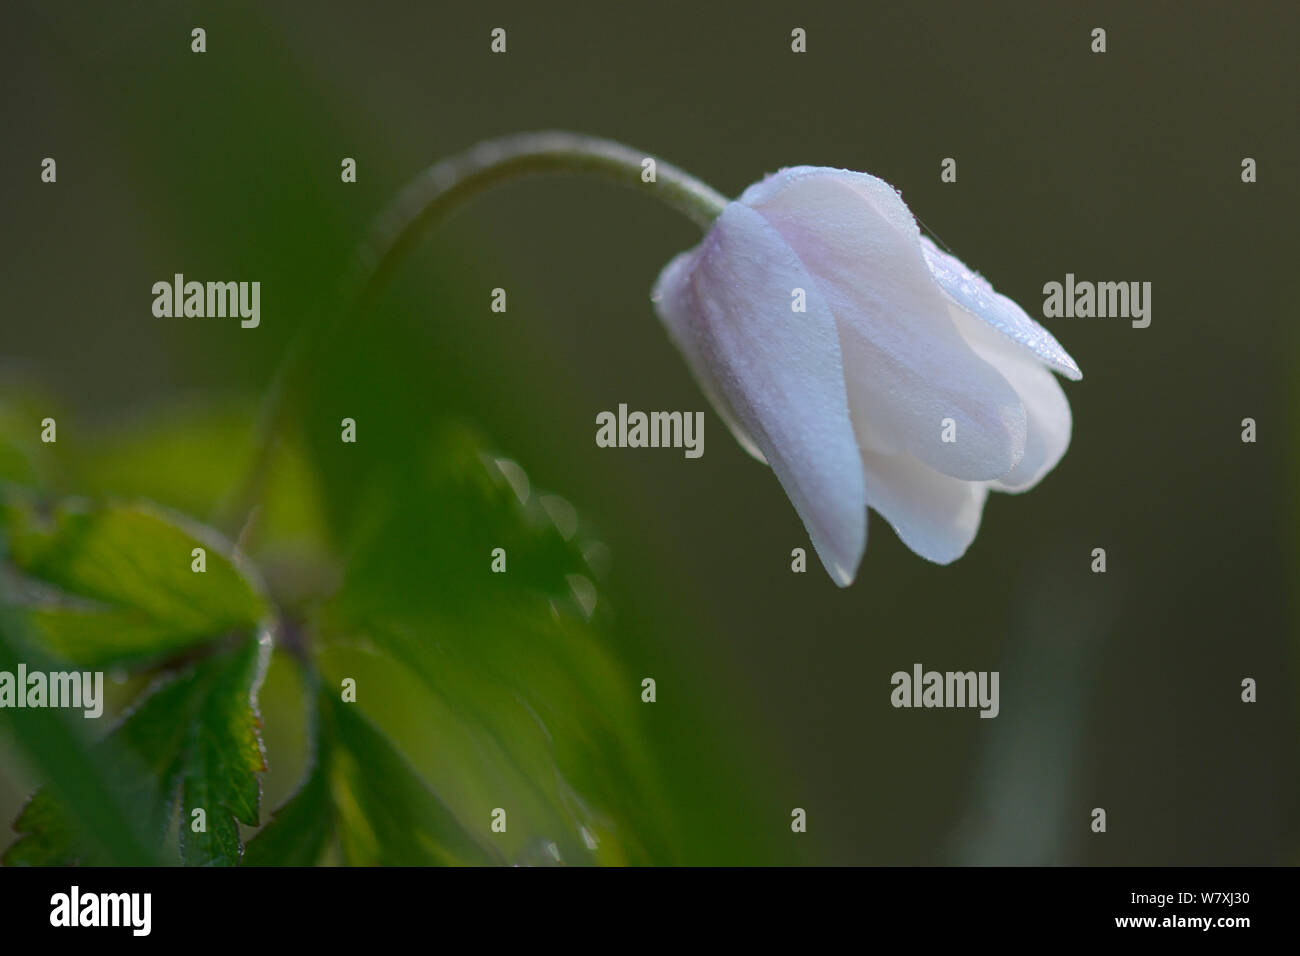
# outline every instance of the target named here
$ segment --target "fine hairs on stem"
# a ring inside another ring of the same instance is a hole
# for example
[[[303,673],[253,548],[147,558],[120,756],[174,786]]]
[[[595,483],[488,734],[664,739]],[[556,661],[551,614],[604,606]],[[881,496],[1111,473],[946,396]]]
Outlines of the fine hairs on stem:
[[[372,226],[357,255],[346,287],[353,295],[345,301],[352,311],[364,305],[421,229],[443,218],[464,202],[492,186],[526,176],[547,173],[591,174],[632,187],[653,190],[654,195],[707,230],[729,201],[724,196],[674,165],[656,160],[656,182],[642,183],[643,160],[652,157],[610,140],[568,132],[550,131],[517,134],[480,143],[466,152],[434,164],[409,183]]]

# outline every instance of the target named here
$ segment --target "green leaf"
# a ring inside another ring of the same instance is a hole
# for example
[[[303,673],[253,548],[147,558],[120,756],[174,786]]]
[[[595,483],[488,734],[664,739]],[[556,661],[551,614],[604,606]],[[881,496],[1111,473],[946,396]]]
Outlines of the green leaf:
[[[35,497],[11,490],[0,500],[0,527],[9,563],[25,576],[7,600],[25,608],[32,629],[50,651],[74,663],[96,667],[132,664],[164,657],[224,634],[255,629],[269,609],[254,575],[228,544],[209,530],[145,502],[92,504],[79,499],[66,500],[46,515]],[[205,551],[206,572],[191,569],[196,547]]]
[[[214,521],[217,514],[241,524],[250,516],[230,514],[232,499],[254,469],[260,402],[225,399],[214,404],[184,403],[151,409],[61,450],[75,488],[92,495],[139,497],[201,519],[215,527],[227,527]],[[287,437],[278,439],[267,460],[252,526],[253,538],[276,545],[318,550],[326,547],[317,479],[298,443]]]
[[[82,862],[81,855],[85,853],[87,863],[106,862],[95,858],[93,850],[87,852],[78,848],[85,845],[86,835],[76,827],[74,815],[62,811],[59,803],[44,789],[32,795],[13,827],[21,836],[4,854],[3,863],[7,866],[70,866]]]
[[[387,738],[362,715],[355,703],[345,703],[323,690],[318,694],[312,765],[299,790],[249,844],[245,865],[310,865],[319,861],[328,845],[338,840],[344,862],[350,865],[381,866],[480,865],[501,863],[503,858],[486,843],[475,839],[434,791],[420,778]]]
[[[161,844],[171,821],[177,820],[182,861],[189,865],[235,865],[242,852],[238,824],[258,825],[260,789],[257,773],[265,769],[255,698],[270,650],[269,636],[243,638],[235,648],[216,652],[178,674],[161,680],[95,749],[97,759],[114,768],[114,794],[120,804],[130,808],[136,826]],[[5,863],[121,862],[101,859],[88,844],[77,816],[55,796],[42,789],[32,798],[14,826],[21,836],[4,856]],[[205,832],[194,832],[193,809],[205,810]]]
[[[296,792],[273,815],[272,819],[249,841],[242,862],[244,866],[311,866],[320,862],[335,835],[334,809],[330,789],[330,757],[333,746],[318,739],[314,744],[310,769]]]
[[[347,580],[336,599],[315,622],[328,643],[319,654],[323,674],[357,679],[360,701],[462,821],[485,822],[495,807],[508,809],[509,829],[496,842],[507,860],[577,863],[674,862],[671,846],[675,810],[664,790],[644,724],[652,709],[641,702],[635,649],[620,645],[597,586],[602,549],[570,505],[535,488],[519,466],[483,452],[478,436],[461,428],[438,433],[419,467],[380,477],[375,493],[359,495],[357,511],[368,516],[350,549]],[[491,571],[493,548],[506,551],[507,573]]]
[[[4,862],[12,865],[75,862],[67,849],[80,839],[94,859],[141,866],[159,859],[143,826],[131,815],[130,806],[114,783],[116,774],[99,749],[90,747],[83,715],[52,708],[5,708],[0,708],[0,724],[7,724],[30,765],[48,782],[48,789],[40,791],[28,803],[22,815],[30,835],[5,854]],[[21,661],[31,670],[48,672],[58,668],[37,649],[19,640],[19,622],[0,612],[0,671],[14,673]],[[58,806],[66,806],[70,813],[59,812]],[[50,793],[58,793],[57,804]]]
[[[230,664],[213,673],[179,759],[179,775],[182,780],[180,834],[183,859],[187,865],[235,865],[239,860],[243,848],[236,821],[252,827],[259,824],[260,784],[256,774],[266,769],[256,698],[271,647],[268,639],[233,656]],[[206,810],[207,830],[195,833],[192,815],[197,807]]]
[[[336,746],[332,755],[331,768],[344,860],[351,865],[401,865],[405,866],[500,863],[500,857],[484,848],[460,824],[442,800],[417,776],[408,763],[355,707],[322,693],[322,706],[329,714]]]

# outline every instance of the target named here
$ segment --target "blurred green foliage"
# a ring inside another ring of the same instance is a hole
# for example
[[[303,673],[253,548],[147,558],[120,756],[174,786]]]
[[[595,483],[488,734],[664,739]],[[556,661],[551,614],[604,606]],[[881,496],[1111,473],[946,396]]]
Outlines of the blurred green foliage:
[[[24,602],[28,624],[49,651],[81,667],[100,668],[158,659],[227,632],[253,629],[269,611],[264,598],[236,566],[234,556],[221,553],[222,543],[204,529],[163,514],[148,504],[94,506],[79,500],[60,501],[49,514],[32,495],[9,495],[0,501],[0,529],[4,530],[8,562],[22,576],[30,597],[17,593],[14,599]],[[197,560],[204,561],[203,577],[191,570]],[[191,562],[177,561],[177,556],[191,555]]]
[[[243,767],[250,742],[240,715],[266,714],[267,792],[289,801],[248,848],[248,862],[747,862],[769,858],[753,835],[753,789],[715,753],[723,744],[688,694],[689,668],[646,644],[647,624],[616,616],[599,579],[611,556],[572,504],[532,488],[525,473],[457,419],[501,416],[479,379],[483,365],[441,360],[429,376],[429,311],[453,317],[467,306],[470,283],[454,248],[435,258],[434,302],[404,290],[379,302],[373,320],[345,330],[286,402],[290,421],[261,460],[257,449],[267,387],[296,333],[321,327],[333,307],[334,276],[387,194],[381,155],[363,157],[362,185],[342,203],[333,183],[301,173],[338,140],[337,113],[270,58],[229,73],[219,96],[200,96],[206,129],[240,130],[216,151],[200,129],[177,125],[167,157],[143,147],[152,117],[192,110],[203,66],[182,53],[163,64],[174,82],[159,84],[135,70],[117,72],[113,84],[125,105],[111,135],[136,163],[131,173],[159,231],[176,233],[187,268],[263,276],[269,318],[253,337],[213,339],[176,326],[164,362],[137,366],[145,377],[174,362],[186,385],[101,422],[77,410],[77,395],[52,395],[58,375],[0,394],[0,481],[4,481],[4,598],[28,643],[52,661],[111,668],[126,680],[109,691],[131,715],[100,743],[69,749],[85,767],[70,793],[55,786],[36,756],[52,747],[31,712],[10,712],[21,751],[38,778],[51,783],[24,811],[10,862],[150,859],[232,863],[230,827],[260,823],[257,807],[235,793],[213,793],[207,848],[193,848],[181,778],[202,782],[208,761],[193,746],[213,724],[230,727],[229,765]],[[246,709],[204,710],[207,668],[252,646],[263,623],[277,636],[265,692]],[[97,838],[86,795],[97,787],[147,845],[147,854]],[[98,59],[93,17],[60,23],[67,58],[83,63]],[[258,36],[268,25],[245,9],[209,18],[210,34]],[[639,680],[650,672],[676,700],[650,720]],[[30,426],[50,413],[59,417],[59,443],[43,445]],[[152,713],[173,705],[177,736],[153,735]],[[166,26],[136,23],[122,42],[156,43]],[[224,188],[237,168],[259,171],[233,201]],[[359,446],[342,445],[337,424],[346,415],[359,421]],[[190,552],[207,546],[208,572],[190,572]],[[338,700],[345,676],[358,681],[357,704]],[[489,834],[491,811],[507,810],[507,833]],[[489,572],[491,550],[506,550],[508,573]],[[122,792],[112,780],[130,776],[138,784]]]
[[[595,583],[609,555],[567,500],[535,489],[520,465],[492,453],[471,429],[443,424],[401,470],[379,468],[360,485],[341,533],[308,506],[319,502],[312,464],[286,439],[268,460],[259,502],[241,527],[247,553],[208,527],[154,503],[104,496],[151,492],[171,505],[215,515],[255,457],[224,452],[229,420],[208,408],[186,422],[171,414],[110,441],[25,446],[16,433],[5,436],[7,472],[0,504],[4,604],[51,666],[116,669],[159,676],[112,733],[83,752],[87,784],[107,787],[161,856],[195,864],[235,864],[243,851],[239,825],[258,826],[262,754],[257,696],[271,639],[308,674],[303,702],[312,715],[303,782],[249,851],[251,863],[280,864],[335,860],[351,864],[678,862],[691,856],[674,802],[692,802],[692,777],[667,774],[647,733],[639,679],[610,635],[618,628]],[[21,836],[4,858],[10,863],[116,862],[125,859],[97,844],[73,802],[42,789],[15,823]],[[84,476],[95,495],[73,499],[43,491],[42,473],[55,485]],[[11,710],[33,749],[51,746]],[[504,834],[488,831],[498,807],[508,815]],[[504,549],[507,573],[489,570],[495,548]],[[192,571],[192,551],[206,549],[206,572]],[[345,678],[356,683],[356,703],[342,702]],[[195,834],[192,812],[202,807],[207,829]],[[339,442],[330,455],[356,455],[355,447]]]

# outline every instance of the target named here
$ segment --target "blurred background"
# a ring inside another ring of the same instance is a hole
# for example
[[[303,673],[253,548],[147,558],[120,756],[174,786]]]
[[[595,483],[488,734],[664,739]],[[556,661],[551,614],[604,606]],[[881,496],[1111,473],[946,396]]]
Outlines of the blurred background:
[[[858,582],[840,591],[811,556],[808,574],[791,574],[789,553],[808,539],[772,473],[744,454],[712,413],[651,310],[649,290],[662,265],[700,238],[695,226],[654,200],[593,180],[549,178],[508,185],[478,200],[411,250],[365,324],[344,334],[298,400],[301,448],[280,534],[252,551],[279,587],[345,562],[366,530],[368,500],[428,502],[426,438],[455,421],[572,504],[609,559],[594,625],[622,669],[647,765],[678,823],[640,858],[655,862],[1295,864],[1300,847],[1297,760],[1295,269],[1297,16],[1295,5],[611,4],[208,3],[137,0],[112,4],[10,3],[0,37],[3,107],[0,392],[6,427],[35,439],[42,416],[59,412],[59,446],[97,449],[91,465],[57,468],[48,481],[57,492],[145,495],[214,523],[249,455],[269,384],[296,334],[328,319],[347,258],[373,216],[421,168],[490,136],[555,127],[610,137],[675,163],[729,195],[786,164],[867,170],[894,184],[930,231],[1037,317],[1045,282],[1078,279],[1152,282],[1152,325],[1142,331],[1117,318],[1048,321],[1085,376],[1065,386],[1075,416],[1072,449],[1032,494],[990,497],[979,536],[962,561],[940,568],[911,555],[873,512]],[[1001,715],[891,709],[889,676],[918,662],[931,669],[1001,671]],[[596,448],[594,415],[622,403],[633,409],[706,409],[706,454]],[[150,286],[179,271],[196,280],[260,280],[262,324],[154,318]],[[302,699],[291,669],[274,665],[261,699],[267,731],[266,811],[293,789],[302,767]],[[434,784],[456,765],[424,761],[438,744],[400,673],[371,713]],[[433,512],[385,540],[397,595],[420,591],[430,562],[451,567]],[[37,779],[10,741],[0,736],[0,820],[12,821]],[[643,785],[605,774],[595,748],[577,771],[635,819]],[[171,430],[168,461],[128,460],[134,442]],[[338,421],[359,421],[357,455],[338,455]],[[639,704],[641,677],[658,679],[658,703]],[[57,185],[38,181],[44,156],[58,159]],[[1091,808],[1107,808],[1108,833],[1089,832]],[[492,28],[507,29],[508,53],[489,53]],[[342,158],[357,159],[358,183],[340,183]],[[1258,703],[1239,701],[1243,677],[1259,682]],[[1241,183],[1242,158],[1258,160],[1258,183]],[[958,182],[940,183],[942,158],[957,159]],[[807,54],[790,53],[792,28],[807,30]],[[790,832],[793,807],[807,809],[808,833]],[[207,53],[189,52],[193,27],[207,30]],[[492,288],[508,290],[508,312],[489,310]],[[1107,53],[1090,52],[1092,28],[1107,29]],[[1258,443],[1239,440],[1244,417],[1258,421]],[[1107,574],[1089,571],[1095,547],[1107,549]]]

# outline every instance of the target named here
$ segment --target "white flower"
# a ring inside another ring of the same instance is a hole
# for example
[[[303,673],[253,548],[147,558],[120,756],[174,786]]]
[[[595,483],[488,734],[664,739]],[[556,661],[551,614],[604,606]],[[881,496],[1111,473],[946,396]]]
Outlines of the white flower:
[[[1019,492],[1034,486],[1059,460],[1071,440],[1071,408],[1051,371],[1078,380],[1081,370],[1049,333],[983,279],[921,236],[912,214],[892,187],[871,175],[827,168],[797,167],[771,175],[728,204],[700,245],[674,259],[660,274],[653,296],[658,312],[712,404],[746,450],[772,467],[794,505],[831,577],[842,587],[853,581],[865,547],[867,506],[884,516],[907,546],[926,559],[946,565],[963,555],[976,534],[988,490]],[[806,311],[795,311],[798,290],[803,290]]]

